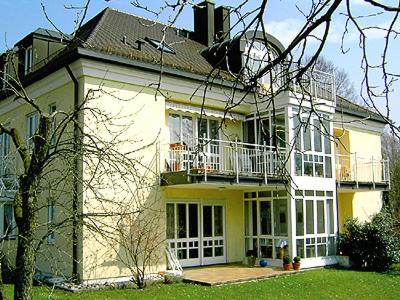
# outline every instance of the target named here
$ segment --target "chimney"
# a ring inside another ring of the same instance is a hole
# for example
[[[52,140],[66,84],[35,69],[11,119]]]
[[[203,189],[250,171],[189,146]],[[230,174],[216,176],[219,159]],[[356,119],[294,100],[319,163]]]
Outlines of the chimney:
[[[229,40],[230,38],[230,12],[228,7],[224,6],[219,6],[219,7],[215,9],[214,13],[215,31],[216,38],[218,41]]]
[[[214,42],[215,35],[214,20],[214,0],[206,0],[194,6],[194,40],[198,41],[208,47],[212,46]]]

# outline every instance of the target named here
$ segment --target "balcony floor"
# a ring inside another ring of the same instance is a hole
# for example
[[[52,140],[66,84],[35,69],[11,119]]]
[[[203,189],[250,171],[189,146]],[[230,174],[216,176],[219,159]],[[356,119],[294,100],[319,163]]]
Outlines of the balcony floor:
[[[251,185],[265,185],[265,178],[262,176],[254,176],[254,174],[239,174],[239,182],[237,182],[237,178],[235,174],[219,172],[212,172],[205,174],[202,172],[196,172],[191,171],[188,175],[187,171],[179,171],[177,172],[167,172],[162,174],[162,185],[165,186],[187,184],[212,183],[228,184]],[[267,176],[267,185],[282,186],[288,183],[288,180],[284,178],[275,176]]]

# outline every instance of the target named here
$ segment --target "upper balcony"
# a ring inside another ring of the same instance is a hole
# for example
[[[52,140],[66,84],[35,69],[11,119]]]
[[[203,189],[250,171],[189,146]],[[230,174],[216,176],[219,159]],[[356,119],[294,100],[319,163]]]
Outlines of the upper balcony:
[[[331,101],[335,104],[336,102],[336,96],[335,77],[333,73],[327,73],[316,69],[312,70],[308,69],[303,75],[299,83],[293,84],[293,92],[307,96],[309,96],[313,99],[321,99]]]
[[[368,158],[358,157],[356,153],[346,155],[342,154],[336,154],[336,176],[339,189],[348,187],[353,189],[362,187],[371,188],[375,188],[379,187],[383,188],[387,188],[390,182],[389,161],[388,159],[377,159],[373,157]]]
[[[267,183],[281,184],[288,180],[285,174],[286,157],[286,150],[282,148],[263,145],[252,144],[235,141],[228,141],[212,139],[200,138],[184,143],[180,143],[170,144],[163,171],[163,185],[168,185],[207,182],[218,182],[244,184],[269,184]]]
[[[15,192],[18,188],[18,184],[16,174],[16,158],[13,156],[0,156],[0,197],[3,197],[8,195],[11,193]]]

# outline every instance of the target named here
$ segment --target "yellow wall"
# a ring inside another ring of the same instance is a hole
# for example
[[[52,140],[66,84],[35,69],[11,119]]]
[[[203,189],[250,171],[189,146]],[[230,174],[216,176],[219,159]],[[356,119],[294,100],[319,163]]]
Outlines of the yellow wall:
[[[347,193],[338,193],[338,207],[339,227],[339,231],[343,233],[343,226],[347,218],[357,218],[360,222],[370,221],[372,216],[380,211],[382,207],[382,200],[380,191],[361,191],[363,192]]]

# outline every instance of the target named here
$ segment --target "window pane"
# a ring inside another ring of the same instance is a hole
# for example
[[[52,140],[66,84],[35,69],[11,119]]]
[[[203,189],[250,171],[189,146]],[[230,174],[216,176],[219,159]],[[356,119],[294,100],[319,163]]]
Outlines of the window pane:
[[[331,157],[325,156],[325,177],[328,178],[332,178],[332,166]]]
[[[221,206],[214,206],[214,236],[223,236],[223,207]]]
[[[209,138],[212,139],[219,139],[219,133],[218,135],[219,129],[219,122],[215,120],[209,120],[210,126],[210,134]]]
[[[258,235],[257,224],[257,201],[252,201],[252,235]]]
[[[212,207],[210,206],[203,206],[203,236],[206,237],[211,237],[212,235]]]
[[[185,143],[187,145],[191,146],[193,142],[193,122],[192,117],[187,116],[183,116],[182,119],[182,139]]]
[[[178,238],[185,238],[187,237],[186,230],[186,226],[187,222],[186,217],[186,204],[177,204],[177,214],[178,214],[177,218],[178,228],[177,227],[178,234]]]
[[[273,240],[271,239],[260,239],[260,257],[263,258],[273,258],[273,252],[272,254],[273,248]]]
[[[275,228],[274,235],[277,236],[287,236],[287,199],[274,199],[274,204],[273,202],[274,210],[274,222]]]
[[[174,239],[174,230],[175,225],[174,222],[175,218],[174,213],[174,204],[168,203],[167,206],[166,210],[167,218],[167,239]]]
[[[248,236],[250,235],[250,212],[251,208],[250,207],[250,203],[249,201],[245,201],[245,205],[244,209],[245,213],[245,235]]]
[[[317,203],[317,233],[325,233],[325,219],[324,212],[325,214],[324,205],[324,201],[318,200]]]
[[[311,139],[310,126],[306,124],[305,128],[304,126],[303,136],[304,142],[303,140],[304,147],[304,151],[308,151],[311,150]]]
[[[311,200],[306,200],[306,233],[309,234],[314,234],[314,212],[313,201]]]
[[[331,154],[331,148],[330,131],[330,122],[328,121],[324,121],[324,124],[323,122],[326,131],[324,137],[324,143],[325,153],[327,154]]]
[[[194,237],[198,237],[198,205],[196,204],[189,204],[189,236],[190,238]]]
[[[321,128],[319,120],[314,120],[314,151],[321,152],[322,150],[321,133],[320,128]]]
[[[329,234],[333,234],[335,233],[334,226],[334,220],[333,203],[333,199],[327,199],[327,204],[326,208],[327,214],[326,212],[327,218],[327,222],[328,230],[327,230]]]
[[[300,153],[296,153],[295,156],[295,174],[298,176],[302,176],[302,166],[303,162],[302,161],[302,154]]]
[[[300,120],[298,115],[295,115],[293,121],[293,128],[295,140],[295,149],[301,151],[301,133]]]
[[[296,235],[299,236],[303,236],[304,234],[304,225],[303,206],[303,200],[301,199],[296,199]]]
[[[207,121],[208,120],[204,119],[204,115],[201,119],[198,119],[198,137],[201,138],[208,138]]]
[[[243,126],[244,126],[244,136],[245,142],[253,144],[255,143],[254,128],[254,120],[248,120],[250,121],[246,121]]]
[[[297,240],[296,241],[296,248],[297,256],[301,256],[299,257],[304,258],[304,241],[303,239],[299,239]]]
[[[170,114],[169,117],[168,125],[170,133],[170,143],[176,143],[181,141],[180,132],[181,132],[180,127],[180,115]]]
[[[271,202],[269,201],[260,201],[260,216],[261,234],[264,235],[271,235],[272,233],[271,207]]]
[[[261,120],[257,120],[257,124],[258,138],[257,143],[262,145],[264,142],[265,140],[266,145],[270,145],[270,136],[269,119],[265,119]]]

